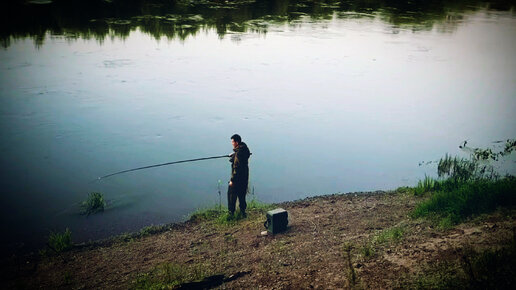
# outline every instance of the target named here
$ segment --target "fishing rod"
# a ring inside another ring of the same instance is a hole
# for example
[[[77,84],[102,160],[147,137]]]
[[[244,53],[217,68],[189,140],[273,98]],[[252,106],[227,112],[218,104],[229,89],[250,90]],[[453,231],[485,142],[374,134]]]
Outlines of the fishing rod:
[[[219,158],[230,157],[230,155],[222,155],[220,156],[207,157],[201,158],[193,159],[177,161],[164,163],[160,164],[152,165],[141,167],[125,170],[113,173],[100,177],[96,179],[99,180],[116,175],[129,172],[134,171],[151,168],[169,165],[181,163],[191,162],[204,160],[215,159]]]

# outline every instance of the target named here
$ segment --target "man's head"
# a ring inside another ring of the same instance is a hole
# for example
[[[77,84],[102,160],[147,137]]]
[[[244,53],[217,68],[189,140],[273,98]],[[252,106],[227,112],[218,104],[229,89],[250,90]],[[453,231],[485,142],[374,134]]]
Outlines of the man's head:
[[[237,148],[240,143],[241,143],[241,139],[240,135],[236,134],[235,133],[232,137],[231,135],[231,142],[233,146],[233,148]]]

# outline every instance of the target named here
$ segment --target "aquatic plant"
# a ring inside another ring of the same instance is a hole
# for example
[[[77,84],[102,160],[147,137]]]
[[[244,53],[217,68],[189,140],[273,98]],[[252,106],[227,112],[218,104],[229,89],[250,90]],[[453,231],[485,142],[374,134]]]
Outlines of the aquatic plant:
[[[482,163],[472,155],[469,159],[457,157],[453,157],[447,154],[439,160],[437,171],[439,177],[446,179],[452,182],[459,183],[475,179],[493,179],[498,178],[498,174],[495,171],[493,166],[489,163]]]
[[[47,242],[48,247],[58,253],[66,250],[71,248],[72,246],[71,231],[67,228],[64,233],[52,232],[50,234],[48,240],[48,244]]]
[[[87,200],[81,203],[82,211],[82,213],[88,215],[93,214],[104,211],[104,208],[106,204],[102,193],[96,192],[91,192],[88,196]]]

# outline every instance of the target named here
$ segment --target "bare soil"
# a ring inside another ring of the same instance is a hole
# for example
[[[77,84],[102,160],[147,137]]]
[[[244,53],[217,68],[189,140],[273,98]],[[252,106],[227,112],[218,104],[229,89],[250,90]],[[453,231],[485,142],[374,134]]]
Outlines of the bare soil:
[[[156,273],[166,263],[178,265],[186,271],[196,271],[207,277],[217,274],[224,278],[223,282],[205,287],[226,288],[282,288],[293,289],[320,288],[324,289],[345,288],[394,288],[400,286],[400,279],[408,279],[424,270],[428,266],[444,260],[459,259],[463,248],[492,249],[506,245],[513,238],[516,221],[516,210],[504,210],[479,217],[448,230],[440,230],[427,221],[410,219],[409,213],[421,199],[407,194],[380,192],[372,193],[321,196],[276,205],[287,210],[289,215],[289,227],[285,233],[262,236],[264,217],[263,212],[250,212],[249,217],[231,226],[220,225],[212,221],[186,222],[171,226],[164,232],[122,242],[106,242],[84,247],[78,247],[60,254],[32,260],[18,266],[17,278],[8,283],[9,287],[88,289],[94,288],[109,289],[125,289],[135,287],[137,280],[147,273]],[[392,228],[404,229],[400,239],[379,242],[377,237]],[[344,244],[351,245],[351,264],[357,278],[353,284],[347,253],[344,249]],[[364,247],[369,247],[372,253],[364,254]],[[196,284],[182,284],[188,288]]]

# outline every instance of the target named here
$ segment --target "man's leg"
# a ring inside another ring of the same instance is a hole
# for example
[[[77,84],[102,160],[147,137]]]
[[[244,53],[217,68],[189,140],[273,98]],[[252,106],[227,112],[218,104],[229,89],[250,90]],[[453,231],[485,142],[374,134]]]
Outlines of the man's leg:
[[[234,214],[236,202],[237,196],[234,189],[234,186],[228,186],[227,199],[228,197],[228,210],[231,216],[232,215]]]
[[[247,209],[246,196],[247,190],[245,187],[244,189],[240,189],[238,195],[240,211],[242,215],[242,216],[246,217],[246,207]]]

